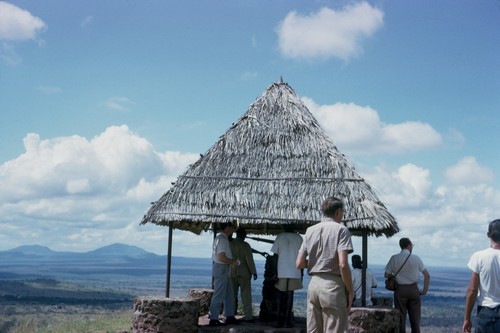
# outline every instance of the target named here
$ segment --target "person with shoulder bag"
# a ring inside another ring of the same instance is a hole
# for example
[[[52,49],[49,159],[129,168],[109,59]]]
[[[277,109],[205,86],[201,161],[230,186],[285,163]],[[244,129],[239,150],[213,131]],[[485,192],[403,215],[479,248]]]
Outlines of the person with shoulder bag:
[[[386,287],[394,289],[394,305],[400,312],[400,333],[405,333],[406,321],[406,315],[408,314],[410,320],[411,330],[412,333],[420,333],[421,303],[421,296],[426,295],[429,287],[430,280],[430,276],[421,259],[416,255],[412,254],[414,246],[409,238],[401,238],[399,242],[401,252],[392,256],[386,266],[384,275],[387,278],[394,275],[394,282],[395,286],[390,287],[390,281],[386,281]],[[421,272],[424,277],[424,284],[421,292],[418,285]]]
[[[410,253],[405,260],[403,264],[395,274],[389,274],[386,278],[385,284],[385,288],[391,291],[395,291],[397,287],[396,277],[399,272],[404,266],[409,258],[411,254],[412,253]]]

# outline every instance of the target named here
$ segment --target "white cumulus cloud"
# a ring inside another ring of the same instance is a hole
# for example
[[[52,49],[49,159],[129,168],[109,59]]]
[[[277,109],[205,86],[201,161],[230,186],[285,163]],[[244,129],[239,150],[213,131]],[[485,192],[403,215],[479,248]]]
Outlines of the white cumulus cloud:
[[[398,124],[386,124],[381,121],[377,111],[368,106],[359,106],[353,103],[338,103],[331,105],[318,105],[312,99],[305,97],[303,101],[337,145],[342,148],[354,154],[359,153],[367,154],[380,153],[398,153],[419,151],[440,146],[443,142],[441,135],[428,124],[416,121],[410,121]]]
[[[468,156],[463,158],[454,165],[446,169],[445,174],[446,181],[451,184],[460,185],[488,184],[494,180],[495,176],[492,170],[487,167],[481,166],[473,156]]]
[[[31,40],[36,39],[39,33],[44,31],[48,26],[39,18],[33,15],[29,12],[7,2],[0,1],[0,39],[14,41]]]
[[[366,170],[362,174],[376,190],[381,200],[398,220],[400,232],[391,239],[382,238],[370,239],[370,247],[378,250],[369,252],[371,262],[385,264],[388,259],[387,253],[396,253],[398,249],[397,240],[402,237],[409,237],[416,244],[415,253],[422,257],[426,265],[457,265],[465,266],[468,259],[472,253],[489,245],[486,235],[487,222],[500,217],[500,190],[486,184],[433,184],[431,180],[432,175],[430,170],[417,165],[408,163],[393,169],[380,166]],[[442,249],[444,240],[446,244],[446,249]],[[360,249],[359,241],[355,246]],[[448,259],[445,263],[442,258]]]
[[[28,134],[24,140],[25,152],[16,158],[0,165],[0,183],[2,187],[0,194],[0,214],[4,226],[12,225],[12,229],[6,226],[0,240],[6,246],[11,242],[40,243],[42,239],[45,244],[57,244],[61,238],[81,237],[82,242],[87,239],[91,248],[95,248],[98,244],[107,245],[112,234],[120,239],[123,229],[132,224],[136,227],[137,235],[151,236],[148,232],[144,233],[139,224],[143,214],[149,207],[150,202],[159,198],[171,185],[178,175],[199,158],[199,154],[170,151],[157,152],[149,142],[124,125],[110,127],[98,135],[90,139],[76,135],[45,139],[34,133]],[[18,230],[15,225],[24,227],[22,239],[15,234]]]
[[[324,7],[316,13],[305,16],[301,15],[296,12],[290,12],[280,24],[277,30],[279,41],[279,48],[283,56],[298,59],[310,59],[335,57],[345,61],[361,53],[363,49],[361,43],[364,38],[372,36],[383,24],[383,12],[366,2],[362,2],[346,6],[340,10],[336,10]]]
[[[393,207],[398,207],[398,209],[405,209],[415,207],[419,207],[428,201],[432,191],[432,183],[430,179],[430,171],[416,165],[409,163],[401,166],[396,171],[389,171],[381,167],[377,167],[366,175],[367,178],[377,191],[384,198],[384,202],[388,202]]]

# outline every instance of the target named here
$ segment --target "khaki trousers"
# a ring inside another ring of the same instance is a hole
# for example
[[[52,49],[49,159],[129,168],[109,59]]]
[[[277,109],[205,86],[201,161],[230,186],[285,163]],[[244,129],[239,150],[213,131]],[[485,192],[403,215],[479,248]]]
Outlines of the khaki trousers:
[[[348,326],[347,300],[346,293],[346,288],[340,276],[328,274],[314,274],[311,278],[308,288],[307,297],[307,333],[343,333],[347,332]]]
[[[250,320],[253,318],[252,307],[251,283],[250,278],[237,277],[232,279],[232,283],[234,292],[235,302],[235,311],[237,311],[238,295],[238,290],[241,289],[241,299],[243,307],[244,315],[244,320]]]

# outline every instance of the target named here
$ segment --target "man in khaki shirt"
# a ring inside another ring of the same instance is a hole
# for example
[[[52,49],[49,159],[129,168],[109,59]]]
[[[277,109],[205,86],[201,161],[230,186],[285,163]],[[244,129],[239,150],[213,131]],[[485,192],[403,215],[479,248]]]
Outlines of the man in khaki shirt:
[[[251,247],[245,240],[246,236],[246,230],[243,228],[238,228],[236,232],[236,238],[230,241],[231,250],[234,258],[238,260],[238,265],[230,267],[230,275],[234,292],[235,302],[235,309],[237,309],[238,291],[240,288],[241,292],[241,298],[243,306],[244,316],[244,320],[248,322],[253,322],[251,285],[251,276],[255,281],[257,278],[257,274]]]
[[[329,197],[322,203],[321,210],[324,216],[321,222],[308,228],[306,233],[296,261],[296,266],[299,270],[307,267],[311,279],[308,287],[307,298],[307,332],[344,333],[348,328],[348,312],[353,303],[354,293],[351,272],[348,260],[348,255],[353,249],[350,232],[341,222],[344,214],[344,206],[342,201],[333,197]]]

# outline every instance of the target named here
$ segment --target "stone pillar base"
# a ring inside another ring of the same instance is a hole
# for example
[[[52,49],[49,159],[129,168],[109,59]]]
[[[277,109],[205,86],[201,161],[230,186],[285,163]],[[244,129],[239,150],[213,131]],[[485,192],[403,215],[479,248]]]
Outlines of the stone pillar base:
[[[399,332],[399,323],[400,321],[399,310],[392,308],[362,307],[355,308],[351,308],[349,316],[349,333],[366,333],[370,332],[385,333],[395,333]]]
[[[186,333],[196,333],[198,329],[199,300],[193,299],[175,299],[160,297],[136,297],[134,304],[133,327],[133,333],[169,333],[173,332]]]
[[[203,316],[208,314],[210,306],[211,299],[214,291],[213,289],[190,289],[188,293],[188,298],[196,299],[199,300],[199,316]]]

